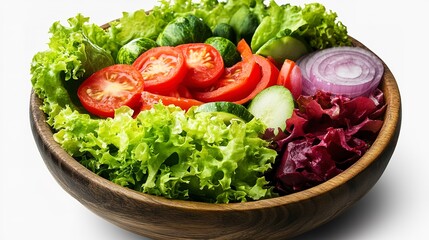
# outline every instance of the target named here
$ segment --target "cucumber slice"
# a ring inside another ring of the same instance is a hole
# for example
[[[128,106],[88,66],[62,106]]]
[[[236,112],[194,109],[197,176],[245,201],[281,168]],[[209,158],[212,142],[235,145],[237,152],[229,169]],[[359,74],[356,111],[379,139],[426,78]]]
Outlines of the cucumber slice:
[[[294,109],[294,101],[293,97],[291,93],[288,89],[283,86],[279,85],[275,85],[265,89],[259,93],[255,97],[251,102],[248,108],[249,112],[266,124],[267,128],[273,128],[277,132],[278,128],[285,131],[286,125],[286,120],[291,117]]]
[[[201,105],[197,107],[196,112],[211,112],[219,117],[220,117],[227,123],[234,119],[239,120],[246,122],[247,122],[251,121],[254,117],[244,106],[230,102],[210,102]]]

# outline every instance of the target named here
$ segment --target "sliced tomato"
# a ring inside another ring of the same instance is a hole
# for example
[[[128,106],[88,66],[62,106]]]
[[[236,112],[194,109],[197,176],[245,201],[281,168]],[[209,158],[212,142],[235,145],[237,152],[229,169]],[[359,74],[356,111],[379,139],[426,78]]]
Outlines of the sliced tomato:
[[[187,72],[187,68],[185,63],[185,59],[182,53],[179,49],[172,47],[165,46],[163,47],[158,47],[150,49],[138,57],[133,64],[136,69],[141,72],[144,80],[146,91],[167,92],[177,87],[183,80]]]
[[[249,95],[255,88],[261,77],[261,69],[254,58],[250,48],[244,40],[241,40],[238,45],[237,48],[242,56],[242,60],[231,67],[225,69],[224,73],[215,84],[204,91],[195,91],[191,93],[196,99],[203,102],[222,101],[229,101],[234,102],[242,99]]]
[[[277,82],[278,85],[282,85],[289,89],[291,92],[294,98],[296,99],[301,95],[302,91],[302,76],[301,71],[299,67],[294,61],[287,59],[286,59],[283,64],[280,70],[280,73]]]
[[[114,117],[114,110],[125,105],[134,108],[139,104],[140,98],[140,94],[144,89],[144,81],[140,72],[130,65],[118,64],[101,69],[93,74],[80,85],[77,92],[78,97],[83,106],[88,112],[101,117]]]
[[[184,83],[187,87],[195,89],[196,88],[205,88],[213,84],[222,74],[224,70],[224,63],[222,57],[219,52],[212,46],[208,44],[202,43],[191,43],[187,44],[183,44],[176,47],[182,50],[188,70],[185,78]]]
[[[188,98],[179,97],[171,96],[166,96],[158,94],[151,93],[146,91],[143,91],[141,95],[141,101],[142,103],[141,110],[147,110],[152,108],[154,104],[156,104],[162,101],[162,104],[167,105],[173,104],[173,105],[177,106],[186,111],[191,107],[193,106],[197,106],[203,104],[203,103],[194,99]]]
[[[262,74],[261,78],[254,89],[249,95],[242,99],[235,102],[235,103],[239,104],[243,104],[251,100],[252,99],[260,92],[264,89],[271,86],[276,85],[279,74],[279,70],[272,61],[262,56],[254,54],[254,59],[255,57],[256,63],[260,66],[262,73]]]

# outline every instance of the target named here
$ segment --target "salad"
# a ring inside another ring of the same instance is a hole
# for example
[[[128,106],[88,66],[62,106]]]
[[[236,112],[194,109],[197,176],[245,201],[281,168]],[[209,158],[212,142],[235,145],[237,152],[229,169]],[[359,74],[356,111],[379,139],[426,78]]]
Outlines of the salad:
[[[35,54],[31,67],[33,90],[43,102],[42,108],[54,133],[54,139],[72,156],[91,171],[122,186],[146,193],[170,198],[219,203],[240,202],[275,197],[306,189],[328,180],[346,169],[364,154],[376,137],[382,125],[385,106],[383,95],[378,86],[383,74],[383,65],[375,55],[364,49],[353,47],[346,28],[337,18],[336,13],[326,10],[322,4],[313,3],[303,6],[279,5],[273,0],[267,4],[262,0],[206,0],[196,3],[189,0],[177,0],[173,2],[162,0],[149,12],[142,10],[129,13],[103,27],[90,23],[89,18],[79,14],[69,19],[67,27],[56,21],[50,29],[49,49]]]

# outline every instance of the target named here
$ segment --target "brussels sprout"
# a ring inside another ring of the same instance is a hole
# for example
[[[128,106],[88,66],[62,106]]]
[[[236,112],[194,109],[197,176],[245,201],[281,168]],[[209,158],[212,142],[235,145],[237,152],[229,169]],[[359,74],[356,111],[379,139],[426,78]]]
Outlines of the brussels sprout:
[[[237,37],[235,32],[231,25],[230,25],[226,23],[219,23],[218,26],[217,24],[213,30],[213,36],[226,38],[227,39],[234,43],[237,41]]]
[[[260,22],[256,14],[252,12],[248,6],[243,6],[237,10],[231,18],[229,23],[232,27],[237,35],[237,42],[242,39],[244,38],[248,44],[249,43],[250,43],[252,39],[254,33]]]
[[[241,60],[241,57],[234,43],[227,39],[222,37],[212,37],[208,39],[204,42],[211,45],[218,50],[221,55],[223,60],[226,67],[230,67],[236,63]]]
[[[212,32],[209,26],[201,19],[193,15],[188,15],[184,17],[178,17],[169,23],[167,25],[158,37],[156,42],[161,46],[176,46],[181,44],[190,43],[202,43],[208,38],[212,36]]]
[[[122,64],[131,64],[143,53],[150,49],[158,46],[158,45],[154,40],[147,38],[138,38],[129,42],[120,48],[117,55],[116,62]]]

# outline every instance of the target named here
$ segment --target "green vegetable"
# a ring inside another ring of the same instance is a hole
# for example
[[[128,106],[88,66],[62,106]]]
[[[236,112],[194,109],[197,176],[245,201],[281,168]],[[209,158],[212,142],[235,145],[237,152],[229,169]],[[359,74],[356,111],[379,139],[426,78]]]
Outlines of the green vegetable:
[[[242,6],[241,8],[237,10],[231,18],[229,22],[230,26],[231,25],[235,32],[237,36],[236,42],[237,42],[242,39],[244,39],[249,43],[251,42],[253,35],[259,24],[259,20],[256,14],[253,13],[248,6]]]
[[[115,62],[122,64],[131,64],[143,53],[150,49],[158,46],[158,45],[154,40],[147,38],[142,37],[144,38],[138,38],[131,41],[120,48],[117,55],[117,61]]]
[[[322,4],[318,3],[313,3],[307,4],[303,7],[295,6],[287,4],[279,6],[272,0],[267,11],[267,16],[261,22],[254,34],[251,43],[252,50],[256,52],[260,47],[273,38],[280,38],[286,36],[292,36],[299,37],[308,42],[312,49],[322,49],[334,46],[343,46],[351,44],[347,34],[347,28],[340,22],[336,20],[337,14],[333,12],[328,12]]]
[[[258,46],[255,50],[271,39],[287,36],[295,36],[309,43],[313,49],[347,43],[346,28],[341,24],[335,22],[336,14],[326,13],[324,7],[318,4],[310,4],[303,8],[288,6],[278,6],[272,1],[269,6],[264,5],[263,0],[231,0],[227,1],[205,0],[198,3],[188,0],[162,1],[149,12],[139,10],[132,13],[124,13],[120,19],[110,22],[110,28],[104,29],[97,25],[89,23],[89,19],[79,14],[68,20],[69,26],[64,26],[57,22],[50,29],[49,49],[35,54],[31,64],[31,80],[34,91],[43,101],[42,110],[47,114],[47,122],[55,132],[54,137],[64,149],[89,169],[118,184],[144,192],[172,198],[199,200],[213,202],[232,202],[254,200],[276,196],[264,175],[273,165],[276,153],[268,147],[269,143],[259,138],[267,126],[258,117],[248,121],[225,121],[225,117],[208,112],[196,112],[194,108],[185,113],[178,108],[155,105],[153,110],[141,112],[137,117],[133,118],[131,109],[125,107],[118,109],[114,118],[96,119],[85,113],[76,100],[75,88],[91,73],[117,59],[120,48],[132,40],[139,38],[160,39],[168,36],[175,39],[191,37],[192,41],[204,42],[209,36],[209,31],[221,23],[229,23],[232,16],[245,6],[254,15],[260,23],[252,37],[252,45]],[[259,114],[266,108],[275,108],[274,113],[280,108],[278,103],[285,104],[281,110],[282,118],[287,115],[289,107],[287,94],[274,91],[273,95],[268,94],[253,103],[252,111]],[[188,25],[169,30],[170,23],[181,17],[186,19]],[[265,99],[272,100],[264,107],[257,105]],[[187,32],[179,36],[174,35],[181,31]]]
[[[226,38],[232,42],[235,42],[237,38],[236,34],[232,26],[226,23],[219,23],[213,30],[213,36]]]
[[[278,38],[272,38],[261,47],[256,53],[265,56],[271,56],[278,64],[282,64],[285,60],[285,59],[289,59],[295,61],[302,56],[310,52],[311,50],[309,46],[304,42],[293,37],[289,36]]]
[[[204,42],[211,45],[218,50],[221,55],[223,60],[226,67],[230,67],[241,60],[241,58],[240,54],[237,50],[237,48],[234,43],[227,39],[222,37],[212,37],[208,39]]]
[[[249,112],[253,114],[257,118],[261,120],[270,128],[274,128],[274,130],[284,130],[286,127],[286,120],[291,117],[294,109],[294,99],[291,93],[288,89],[283,86],[279,85],[275,85],[265,89],[256,95],[254,99],[251,102],[248,108]]]
[[[186,113],[177,107],[156,104],[152,110],[141,112],[134,120],[132,110],[126,107],[118,108],[114,119],[91,119],[88,115],[66,108],[54,117],[53,125],[58,131],[53,137],[74,157],[90,170],[120,185],[146,193],[178,199],[188,199],[221,203],[247,201],[275,196],[263,173],[270,169],[277,153],[268,147],[268,143],[258,137],[265,131],[265,127],[261,122],[256,120],[246,123],[242,121],[232,121],[226,124],[222,118],[217,118],[208,112],[195,113],[192,109]]]
[[[194,112],[206,112],[211,113],[224,120],[224,122],[229,123],[233,120],[236,120],[248,122],[252,120],[254,117],[244,106],[230,102],[209,102],[211,103],[206,103],[199,106],[197,108]]]
[[[194,15],[188,15],[185,17],[178,17],[168,24],[158,37],[156,41],[161,46],[176,46],[181,44],[190,43],[199,43],[203,42],[208,38],[212,36],[212,32],[209,26],[202,20]]]

